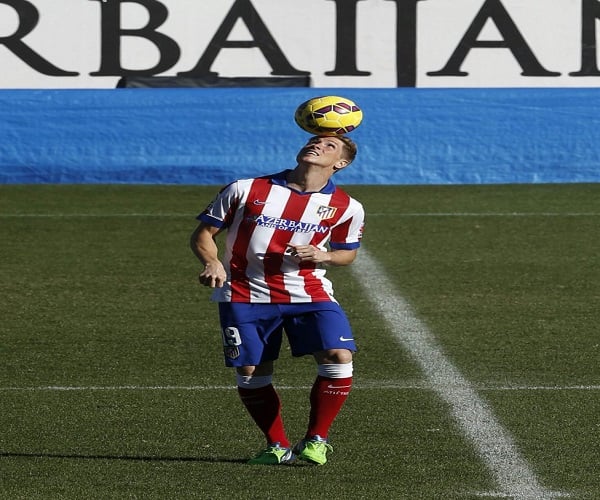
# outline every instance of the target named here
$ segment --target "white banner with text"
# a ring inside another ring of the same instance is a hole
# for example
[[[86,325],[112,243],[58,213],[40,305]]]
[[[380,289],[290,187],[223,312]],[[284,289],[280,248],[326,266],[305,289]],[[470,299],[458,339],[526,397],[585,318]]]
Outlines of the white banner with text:
[[[311,87],[331,88],[450,87],[600,87],[597,47],[597,22],[600,17],[600,0],[0,0],[0,88],[114,88],[122,78],[167,76],[185,78],[247,78],[308,77]]]

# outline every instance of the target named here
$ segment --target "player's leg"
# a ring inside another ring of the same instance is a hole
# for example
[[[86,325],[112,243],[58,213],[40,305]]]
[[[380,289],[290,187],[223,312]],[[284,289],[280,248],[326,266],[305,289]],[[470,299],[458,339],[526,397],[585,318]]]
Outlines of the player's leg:
[[[318,366],[317,376],[313,384],[310,395],[310,410],[308,427],[304,439],[295,445],[294,452],[299,458],[318,465],[324,465],[327,461],[327,453],[333,450],[332,446],[328,443],[329,430],[349,395],[352,385],[353,368],[351,351],[344,349],[333,349],[315,353],[314,356]]]
[[[293,455],[290,449],[290,443],[287,437],[281,413],[281,400],[272,383],[273,362],[266,362],[257,366],[246,366],[237,368],[237,387],[239,396],[246,409],[256,424],[263,433],[268,446],[248,462],[250,463],[260,464],[283,463],[293,460]]]
[[[226,366],[236,367],[236,377],[238,392],[241,401],[267,441],[267,447],[248,462],[256,464],[276,464],[291,461],[293,457],[285,430],[281,414],[281,401],[272,383],[273,362],[278,356],[281,343],[281,321],[273,314],[277,311],[269,305],[262,305],[221,303],[219,308],[223,334],[223,340]]]
[[[323,464],[327,461],[326,453],[332,449],[328,442],[329,430],[344,404],[351,390],[353,377],[353,353],[356,349],[349,323],[345,314],[337,303],[325,303],[321,304],[313,304],[313,309],[298,321],[292,322],[292,326],[286,324],[286,328],[294,356],[312,353],[317,363],[317,376],[313,384],[310,395],[311,406],[307,431],[303,440],[295,446],[295,451],[299,453],[299,457],[317,464]],[[288,330],[292,331],[291,336]]]
[[[324,439],[328,438],[329,430],[349,395],[352,386],[353,374],[352,352],[346,349],[332,349],[315,353],[314,357],[318,367],[317,376],[312,387],[310,397],[311,408],[306,438],[310,438],[314,436],[319,436]]]

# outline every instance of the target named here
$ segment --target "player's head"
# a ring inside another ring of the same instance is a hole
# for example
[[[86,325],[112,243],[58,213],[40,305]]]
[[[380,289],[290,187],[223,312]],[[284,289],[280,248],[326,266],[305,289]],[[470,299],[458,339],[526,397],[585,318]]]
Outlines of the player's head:
[[[339,135],[334,137],[338,139],[343,143],[343,158],[347,160],[349,165],[355,158],[357,154],[357,146],[355,142],[351,139],[345,135]]]
[[[301,150],[297,158],[299,162],[303,159],[310,162],[321,161],[332,161],[331,166],[335,172],[349,165],[355,159],[357,152],[357,147],[355,143],[347,137],[342,135],[336,136],[319,136],[317,135],[310,138],[305,146]],[[323,153],[317,156],[325,156],[319,160],[312,157],[305,156],[306,153],[317,149]],[[337,144],[337,147],[332,145]]]

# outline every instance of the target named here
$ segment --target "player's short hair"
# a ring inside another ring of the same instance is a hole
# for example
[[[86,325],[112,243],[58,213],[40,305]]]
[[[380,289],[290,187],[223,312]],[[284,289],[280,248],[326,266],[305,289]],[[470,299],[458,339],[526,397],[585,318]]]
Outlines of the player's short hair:
[[[346,158],[350,163],[354,160],[357,154],[357,146],[355,142],[347,136],[344,135],[340,135],[336,137],[341,140],[344,144],[344,150]]]

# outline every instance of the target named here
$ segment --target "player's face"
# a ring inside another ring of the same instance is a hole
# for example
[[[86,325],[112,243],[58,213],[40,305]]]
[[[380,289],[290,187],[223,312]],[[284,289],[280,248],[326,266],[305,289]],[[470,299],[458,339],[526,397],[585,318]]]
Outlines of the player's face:
[[[336,167],[341,168],[348,163],[344,156],[344,143],[336,137],[323,136],[325,137],[312,137],[300,151],[297,157],[298,163],[317,164],[326,167]]]

